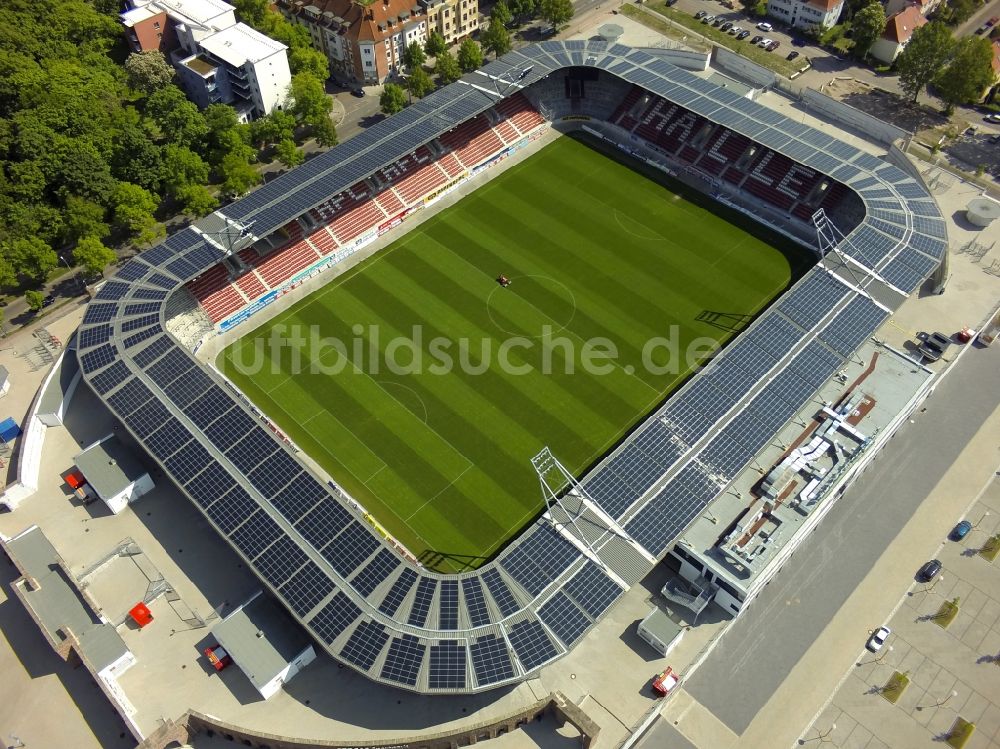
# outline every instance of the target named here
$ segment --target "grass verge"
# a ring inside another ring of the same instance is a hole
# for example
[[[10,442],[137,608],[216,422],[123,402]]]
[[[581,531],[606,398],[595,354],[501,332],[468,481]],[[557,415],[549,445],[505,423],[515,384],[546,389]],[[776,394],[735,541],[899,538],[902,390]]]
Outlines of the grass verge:
[[[909,683],[909,679],[906,674],[896,671],[887,682],[880,692],[881,696],[889,702],[895,704],[900,698],[905,691]]]
[[[946,741],[947,744],[955,749],[962,749],[969,740],[975,731],[975,724],[968,721],[961,717],[958,717],[949,732]]]
[[[1000,534],[990,537],[979,551],[979,555],[981,556],[990,562],[994,562],[1000,552]]]
[[[943,602],[937,613],[933,618],[934,623],[946,630],[956,617],[960,609],[957,598],[952,601],[947,601]]]
[[[693,37],[685,31],[655,15],[632,5],[626,4],[619,9],[620,13],[653,30],[667,37],[683,42],[686,46],[699,51],[706,51],[710,47],[697,37]]]

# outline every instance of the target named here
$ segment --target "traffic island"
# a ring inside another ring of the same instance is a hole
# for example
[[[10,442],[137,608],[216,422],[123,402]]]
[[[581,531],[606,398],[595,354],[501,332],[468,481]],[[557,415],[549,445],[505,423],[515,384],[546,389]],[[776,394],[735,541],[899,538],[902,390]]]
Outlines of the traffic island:
[[[990,562],[994,562],[1000,552],[1000,534],[990,537],[979,551],[979,555],[981,556]]]
[[[975,731],[975,724],[968,721],[961,717],[958,717],[947,735],[946,742],[948,745],[957,749],[962,749],[967,743]]]
[[[956,598],[951,601],[947,601],[943,602],[937,613],[932,618],[935,623],[942,628],[947,629],[956,617],[960,609],[959,604],[959,598]]]
[[[909,677],[904,673],[896,671],[880,691],[880,695],[890,703],[896,704],[905,691],[909,683]]]

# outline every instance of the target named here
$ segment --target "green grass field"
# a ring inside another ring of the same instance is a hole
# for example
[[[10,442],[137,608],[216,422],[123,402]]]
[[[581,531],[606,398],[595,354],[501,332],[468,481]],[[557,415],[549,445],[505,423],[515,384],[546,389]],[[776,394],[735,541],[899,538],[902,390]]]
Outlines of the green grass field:
[[[755,315],[808,267],[808,257],[699,195],[678,195],[653,174],[643,174],[578,139],[564,136],[422,224],[385,249],[230,346],[219,357],[219,367],[301,447],[426,564],[446,572],[482,564],[542,509],[541,491],[529,459],[547,444],[570,470],[579,473],[601,457],[691,372],[685,364],[665,373],[643,366],[643,346],[656,337],[675,337],[681,350],[698,337],[724,342],[732,333],[697,319],[705,311]],[[268,351],[273,330],[283,325],[284,334],[301,335],[296,354],[282,347],[279,362],[259,373],[236,365]],[[618,355],[599,372],[583,371],[584,343],[599,338],[614,343]],[[393,341],[400,336],[415,340],[413,326],[420,327],[420,345],[410,350]],[[660,346],[647,358],[661,368],[673,358]],[[398,363],[421,371],[389,370],[389,354]],[[444,350],[456,361],[449,373],[439,353]],[[494,281],[501,272],[513,281],[506,289]],[[318,336],[339,339],[342,348],[318,340]],[[548,343],[542,336],[547,325],[553,330]]]

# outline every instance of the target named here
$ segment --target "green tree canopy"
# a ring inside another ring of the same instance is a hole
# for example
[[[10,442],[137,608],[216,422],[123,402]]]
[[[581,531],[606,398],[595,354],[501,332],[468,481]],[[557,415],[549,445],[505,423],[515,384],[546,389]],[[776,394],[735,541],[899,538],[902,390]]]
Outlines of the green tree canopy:
[[[199,155],[187,147],[170,144],[165,147],[163,160],[164,174],[164,185],[169,193],[176,197],[179,190],[192,185],[204,185],[209,179],[209,166]]]
[[[130,54],[126,60],[124,65],[129,86],[134,89],[144,94],[149,95],[169,85],[173,80],[175,72],[160,50],[149,50],[142,52]]]
[[[493,53],[497,58],[511,50],[512,45],[510,35],[506,28],[501,24],[491,20],[486,30],[481,33],[480,42],[484,51],[489,53]]]
[[[234,154],[230,154],[224,158],[220,166],[220,173],[223,179],[222,188],[224,192],[230,195],[237,196],[244,194],[261,181],[261,176],[258,171],[245,160]]]
[[[115,252],[107,247],[97,237],[82,237],[73,251],[74,260],[83,267],[88,276],[103,275],[104,269],[116,260]]]
[[[0,246],[0,254],[7,258],[16,273],[36,283],[44,281],[50,271],[55,268],[58,263],[58,256],[48,244],[38,237],[28,237],[15,239]]]
[[[873,0],[855,15],[852,25],[854,45],[854,50],[861,59],[865,59],[871,47],[884,31],[886,26],[886,17],[884,9],[880,2]]]
[[[289,109],[299,123],[315,126],[321,119],[328,119],[332,108],[332,103],[325,91],[323,84],[315,77],[306,73],[300,73],[293,76],[289,89]]]
[[[192,102],[188,101],[184,94],[178,87],[172,85],[164,88],[151,95],[146,102],[146,113],[155,124],[164,138],[169,142],[188,147],[199,151],[210,130],[203,114]]]
[[[934,21],[916,29],[913,33],[910,40],[897,59],[896,67],[899,74],[900,86],[906,95],[915,102],[919,95],[943,68],[952,54],[955,44],[950,29],[944,24],[938,21]]]
[[[502,24],[510,23],[513,19],[512,13],[505,0],[497,0],[490,14],[491,20],[496,20]]]
[[[289,49],[288,54],[289,70],[294,75],[303,72],[309,73],[321,81],[325,81],[330,76],[329,61],[324,54],[310,46],[297,46]]]
[[[461,71],[455,58],[450,51],[446,50],[436,56],[435,68],[435,72],[441,85],[446,85],[458,80],[461,76]]]
[[[540,0],[539,9],[541,17],[557,30],[565,26],[572,18],[574,14],[574,9],[572,4],[572,0]]]
[[[422,98],[434,90],[434,85],[430,77],[422,67],[416,67],[410,75],[407,80],[408,89],[414,97]]]
[[[36,312],[42,309],[44,305],[44,294],[36,290],[28,290],[25,294],[25,300],[30,310]]]
[[[204,185],[196,184],[187,184],[177,190],[175,197],[181,205],[184,212],[189,215],[200,217],[208,214],[218,207],[218,201],[215,197]]]
[[[291,168],[303,163],[304,159],[304,155],[301,150],[297,147],[294,141],[290,139],[284,139],[277,144],[276,153],[278,160],[285,166]]]
[[[328,116],[318,122],[312,125],[311,130],[313,136],[318,144],[323,147],[331,147],[337,145],[338,139],[336,127]]]
[[[458,64],[462,71],[466,73],[472,72],[482,66],[483,62],[482,48],[472,38],[466,38],[461,44],[458,53]]]
[[[938,94],[945,103],[949,113],[958,105],[976,103],[982,98],[986,90],[996,79],[992,66],[992,46],[988,39],[977,36],[967,36],[957,42],[952,58],[948,64],[939,74],[934,82]]]
[[[408,45],[404,53],[404,64],[410,69],[423,65],[426,59],[426,54],[422,46],[418,42],[414,41]]]
[[[242,21],[256,28],[260,28],[263,24],[271,4],[269,0],[234,0],[233,4],[236,9],[236,13]]]
[[[130,122],[120,131],[111,160],[112,174],[116,180],[132,182],[152,191],[158,190],[163,178],[163,156],[162,149],[152,141],[147,131],[136,122]]]
[[[117,224],[140,244],[150,244],[164,234],[162,226],[157,223],[154,213],[158,205],[158,199],[148,191],[137,185],[123,182],[118,184],[114,197],[114,217]]]
[[[430,56],[436,56],[447,49],[447,44],[443,36],[435,30],[430,32],[426,40],[424,47],[426,54]]]
[[[65,230],[63,240],[72,243],[87,236],[103,239],[110,233],[110,227],[105,221],[106,212],[104,207],[92,201],[73,195],[67,196],[64,212]]]
[[[251,142],[261,147],[287,139],[294,139],[295,117],[287,111],[275,109],[271,114],[253,121],[249,126]]]
[[[379,102],[381,111],[389,116],[397,113],[405,107],[407,103],[407,95],[402,87],[394,83],[386,83],[380,96]]]

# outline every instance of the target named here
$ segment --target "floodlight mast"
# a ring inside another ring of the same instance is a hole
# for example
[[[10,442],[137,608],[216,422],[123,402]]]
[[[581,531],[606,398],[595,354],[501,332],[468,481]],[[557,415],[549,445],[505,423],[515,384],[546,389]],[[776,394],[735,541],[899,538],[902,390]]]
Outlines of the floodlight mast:
[[[862,289],[866,286],[846,261],[840,249],[840,245],[846,240],[845,236],[826,214],[824,208],[820,208],[812,214],[812,221],[816,231],[818,249],[821,261],[825,263],[828,253],[832,253],[840,257],[844,262],[844,266],[854,279],[858,288]],[[875,274],[874,269],[869,269],[870,274]]]
[[[611,571],[599,556],[577,523],[575,513],[565,506],[563,499],[564,495],[571,494],[579,499],[581,506],[586,506],[604,523],[608,530],[627,542],[648,561],[655,563],[656,559],[644,549],[612,518],[595,502],[575,478],[554,455],[549,448],[545,448],[530,460],[538,475],[546,507],[558,506],[576,529],[578,539],[589,551],[589,557],[607,571]]]

